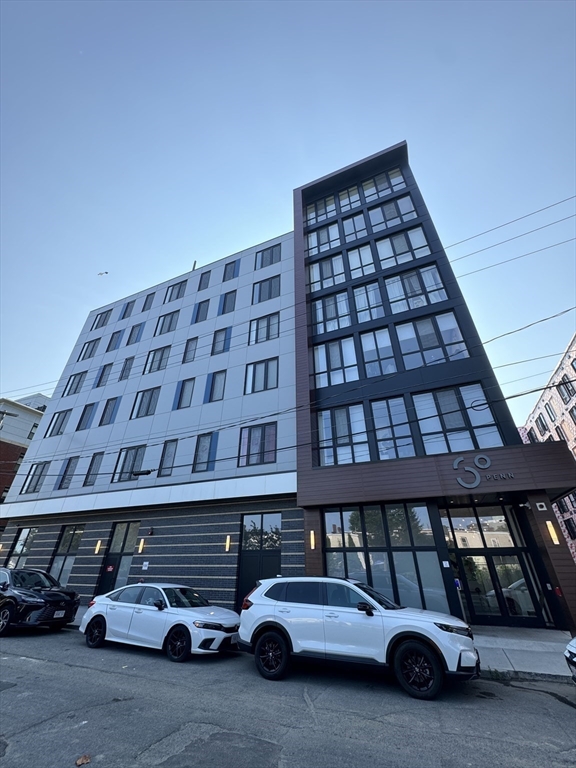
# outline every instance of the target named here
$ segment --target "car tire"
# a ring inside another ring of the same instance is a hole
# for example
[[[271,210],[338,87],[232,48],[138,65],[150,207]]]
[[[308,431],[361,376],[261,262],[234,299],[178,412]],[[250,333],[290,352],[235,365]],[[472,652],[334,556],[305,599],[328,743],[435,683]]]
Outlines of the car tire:
[[[101,647],[104,645],[106,633],[106,624],[105,619],[101,616],[97,616],[90,621],[85,630],[85,639],[87,647],[95,649]]]
[[[189,658],[191,650],[191,637],[189,632],[184,626],[175,626],[169,632],[166,638],[166,654],[169,660],[176,663],[180,663],[184,662]]]
[[[288,671],[290,660],[290,655],[287,642],[283,635],[278,632],[273,631],[269,631],[260,636],[257,641],[255,647],[255,661],[256,667],[261,676],[269,680],[279,680],[283,678]]]
[[[5,636],[8,632],[14,616],[14,606],[9,603],[7,603],[0,608],[0,636]]]
[[[414,698],[428,700],[434,699],[442,688],[444,677],[442,666],[437,654],[427,645],[416,640],[402,642],[396,651],[394,657],[394,670],[397,680],[407,693]]]

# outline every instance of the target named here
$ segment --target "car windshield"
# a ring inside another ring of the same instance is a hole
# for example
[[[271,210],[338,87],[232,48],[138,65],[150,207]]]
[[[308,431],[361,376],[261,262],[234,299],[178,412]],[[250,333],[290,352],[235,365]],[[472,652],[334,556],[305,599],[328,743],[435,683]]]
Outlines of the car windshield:
[[[359,587],[360,589],[368,595],[380,605],[387,609],[400,609],[401,607],[396,604],[367,584],[359,582],[354,582],[355,586]]]
[[[192,608],[211,605],[208,601],[194,590],[186,587],[163,587],[166,596],[171,607],[182,608]]]
[[[44,588],[51,588],[59,585],[57,581],[53,579],[50,575],[34,571],[17,569],[17,570],[12,571],[12,581],[14,586],[17,587],[29,589]]]

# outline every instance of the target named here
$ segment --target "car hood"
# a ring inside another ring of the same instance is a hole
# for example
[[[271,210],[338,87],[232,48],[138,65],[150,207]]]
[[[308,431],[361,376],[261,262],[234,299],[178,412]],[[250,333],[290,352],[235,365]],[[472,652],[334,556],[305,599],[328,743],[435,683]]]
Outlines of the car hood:
[[[199,606],[201,607],[185,608],[181,608],[177,610],[189,612],[194,614],[194,618],[198,617],[206,621],[225,621],[229,623],[239,623],[240,619],[237,613],[228,609],[223,608],[216,606]]]
[[[566,648],[567,652],[569,649],[572,653],[576,653],[576,637],[574,637],[568,644]]]
[[[55,587],[51,588],[41,588],[32,590],[18,587],[13,588],[20,594],[30,597],[42,598],[49,602],[74,601],[77,597],[75,592],[63,589],[59,589]]]
[[[401,616],[407,619],[413,619],[435,623],[451,624],[451,626],[466,627],[469,625],[461,619],[449,614],[416,608],[406,607],[392,612],[394,616]]]

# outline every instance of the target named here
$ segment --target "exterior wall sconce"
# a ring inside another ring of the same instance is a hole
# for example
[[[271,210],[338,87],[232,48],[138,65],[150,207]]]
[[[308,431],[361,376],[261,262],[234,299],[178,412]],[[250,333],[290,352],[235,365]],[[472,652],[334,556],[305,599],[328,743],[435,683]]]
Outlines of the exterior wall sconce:
[[[149,537],[150,536],[154,535],[154,531],[153,527],[150,527],[148,533]]]
[[[557,545],[561,545],[557,534],[553,525],[552,521],[548,520],[547,519],[546,524],[547,528],[553,543],[553,544]]]
[[[94,554],[98,554],[100,551],[102,545],[102,541],[100,540],[98,540],[95,547],[94,552]]]
[[[310,533],[310,548],[311,550],[315,550],[316,545],[315,540],[315,534],[314,530],[311,530]]]
[[[141,538],[138,547],[138,553],[141,554],[144,548],[145,543],[145,539],[143,538]]]
[[[225,545],[225,551],[228,552],[230,551],[231,543],[231,537],[229,534],[226,536]]]

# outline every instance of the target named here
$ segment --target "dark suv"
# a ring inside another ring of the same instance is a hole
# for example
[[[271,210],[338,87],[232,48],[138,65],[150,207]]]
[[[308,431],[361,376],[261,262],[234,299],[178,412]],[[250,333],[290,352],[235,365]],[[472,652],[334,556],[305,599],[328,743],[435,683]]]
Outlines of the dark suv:
[[[0,636],[6,634],[11,626],[46,626],[53,629],[60,629],[74,620],[80,601],[79,596],[76,592],[62,587],[51,575],[41,570],[24,568],[18,569],[0,568]]]

